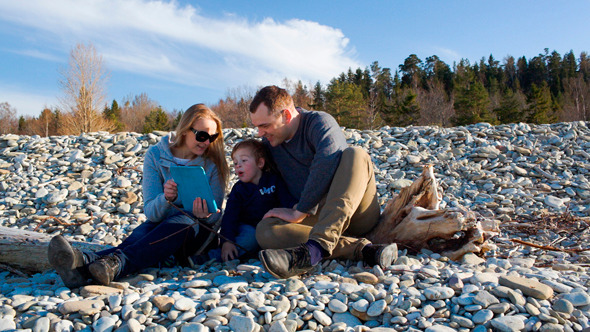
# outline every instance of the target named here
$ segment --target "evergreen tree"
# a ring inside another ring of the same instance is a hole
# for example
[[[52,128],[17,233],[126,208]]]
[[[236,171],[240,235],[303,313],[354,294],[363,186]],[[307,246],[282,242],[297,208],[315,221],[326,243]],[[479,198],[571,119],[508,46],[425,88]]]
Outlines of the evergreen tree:
[[[499,107],[494,110],[495,113],[499,122],[504,124],[509,123],[513,123],[522,122],[526,121],[526,117],[524,112],[526,107],[525,102],[525,97],[519,92],[515,92],[508,88],[507,88],[501,99]]]
[[[582,76],[585,82],[590,82],[590,58],[586,52],[582,52],[580,55],[579,64],[579,73],[583,75]]]
[[[150,133],[154,131],[163,130],[170,130],[170,125],[168,115],[163,111],[161,107],[156,107],[158,108],[154,109],[146,116],[143,129],[143,133]]]
[[[547,83],[543,82],[539,88],[534,82],[531,86],[531,94],[528,101],[529,105],[527,112],[527,122],[538,124],[545,124],[554,122],[555,120],[552,110],[552,104],[551,95]]]
[[[103,114],[104,118],[105,118],[111,121],[115,127],[113,131],[118,132],[125,130],[125,126],[124,124],[121,120],[121,110],[116,100],[114,98],[110,107],[105,107]]]
[[[308,106],[313,110],[324,111],[325,109],[325,92],[320,82],[318,80],[314,86],[314,88],[312,93],[313,99],[312,103]]]
[[[403,127],[417,124],[420,118],[420,108],[417,101],[417,95],[411,88],[405,88],[399,95],[394,105],[384,116],[385,121],[390,125]]]
[[[569,51],[571,52],[566,53],[563,58],[562,63],[562,69],[561,71],[563,76],[561,77],[564,78],[575,77],[576,75],[577,69],[577,65],[575,56],[572,50]]]
[[[455,116],[452,122],[457,125],[463,125],[481,122],[488,122],[493,123],[495,122],[488,110],[489,100],[489,95],[482,82],[478,80],[474,68],[470,67],[467,60],[462,59],[457,67],[454,94],[454,100]]]
[[[404,60],[404,64],[400,65],[399,68],[402,73],[402,85],[416,89],[418,85],[422,85],[421,80],[423,73],[421,66],[422,60],[418,58],[415,54],[411,54],[409,57]]]
[[[182,111],[178,111],[176,116],[172,122],[171,127],[170,125],[171,130],[175,130],[178,125],[179,124],[181,119],[184,112]]]
[[[364,124],[362,120],[363,111],[366,104],[360,87],[350,82],[342,82],[338,80],[333,80],[327,89],[326,98],[326,111],[332,115],[341,126],[351,128],[364,129]]]

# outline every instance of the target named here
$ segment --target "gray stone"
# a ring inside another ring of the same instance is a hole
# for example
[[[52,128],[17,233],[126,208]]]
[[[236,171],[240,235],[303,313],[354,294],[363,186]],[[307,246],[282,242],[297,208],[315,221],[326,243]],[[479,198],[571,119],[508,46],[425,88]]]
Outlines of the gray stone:
[[[578,307],[583,306],[590,305],[590,295],[584,292],[571,292],[573,293],[563,294],[562,293],[561,298],[566,300],[570,302],[574,307]]]
[[[476,312],[472,317],[472,319],[473,323],[478,324],[484,324],[490,320],[494,317],[494,312],[488,309],[483,309],[481,310]]]
[[[543,300],[551,298],[553,295],[553,289],[550,287],[535,280],[514,276],[502,276],[498,279],[500,284],[514,289],[519,289],[526,295],[531,296]]]
[[[573,304],[568,300],[564,298],[559,298],[561,299],[558,299],[554,302],[552,307],[555,311],[564,313],[571,314],[575,308]]]
[[[503,332],[520,331],[524,329],[525,325],[524,321],[526,317],[518,316],[505,316],[501,317],[495,318],[491,320],[491,325],[498,330]]]

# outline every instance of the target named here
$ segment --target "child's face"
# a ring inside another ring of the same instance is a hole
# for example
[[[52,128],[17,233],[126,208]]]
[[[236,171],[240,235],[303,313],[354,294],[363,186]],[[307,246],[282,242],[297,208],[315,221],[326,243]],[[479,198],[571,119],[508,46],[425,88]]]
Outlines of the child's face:
[[[249,183],[251,182],[257,184],[262,174],[262,169],[264,166],[264,161],[262,158],[257,161],[250,148],[240,148],[235,151],[232,157],[233,162],[236,173],[238,177],[242,182]]]

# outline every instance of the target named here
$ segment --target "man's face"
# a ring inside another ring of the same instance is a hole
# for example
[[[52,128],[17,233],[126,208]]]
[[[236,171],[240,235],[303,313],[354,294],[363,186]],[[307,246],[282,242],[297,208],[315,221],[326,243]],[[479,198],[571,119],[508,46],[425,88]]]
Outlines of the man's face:
[[[287,129],[285,121],[284,110],[277,116],[269,114],[269,108],[263,103],[261,103],[254,113],[250,113],[251,120],[254,126],[258,128],[258,137],[265,137],[273,147],[278,145],[285,141],[287,134]]]

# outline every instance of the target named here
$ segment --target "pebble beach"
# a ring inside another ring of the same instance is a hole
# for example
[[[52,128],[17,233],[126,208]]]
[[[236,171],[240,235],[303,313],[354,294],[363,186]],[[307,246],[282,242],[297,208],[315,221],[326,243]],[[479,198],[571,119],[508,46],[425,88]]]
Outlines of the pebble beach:
[[[426,250],[414,255],[400,249],[397,261],[385,269],[347,260],[326,260],[307,275],[280,281],[264,271],[258,260],[211,263],[193,267],[150,268],[107,286],[90,285],[74,289],[67,289],[53,270],[33,274],[0,267],[0,331],[148,331],[152,332],[227,331],[254,332],[277,331],[582,331],[590,328],[590,251],[581,250],[590,246],[590,122],[572,122],[547,125],[517,124],[493,126],[483,123],[462,127],[386,127],[370,131],[343,129],[349,144],[363,147],[373,158],[380,202],[383,208],[395,193],[419,177],[424,165],[433,165],[443,196],[440,209],[461,206],[476,213],[479,218],[499,221],[500,233],[490,240],[495,248],[481,256],[467,254],[458,262]],[[73,136],[34,136],[0,135],[0,226],[55,235],[62,234],[69,240],[116,246],[144,220],[141,187],[143,154],[167,132],[145,134],[97,132]],[[224,129],[228,163],[231,147],[241,139],[255,137],[255,129]],[[538,247],[514,243],[514,239],[537,243]]]

